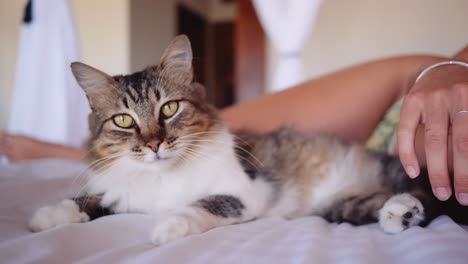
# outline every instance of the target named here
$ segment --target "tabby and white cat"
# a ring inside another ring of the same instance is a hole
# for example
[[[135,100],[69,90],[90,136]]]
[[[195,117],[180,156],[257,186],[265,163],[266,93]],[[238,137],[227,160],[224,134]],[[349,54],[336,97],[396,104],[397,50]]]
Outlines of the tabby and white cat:
[[[287,218],[316,215],[334,222],[348,222],[359,225],[378,221],[385,232],[397,233],[416,225],[421,225],[441,214],[450,214],[455,220],[467,222],[468,208],[460,206],[453,200],[443,203],[434,198],[425,176],[410,181],[397,159],[369,152],[358,145],[344,143],[335,138],[317,135],[307,136],[290,129],[282,129],[263,135],[248,132],[230,133],[219,117],[217,110],[205,102],[204,87],[193,81],[192,54],[189,39],[180,35],[171,42],[158,65],[130,75],[112,77],[83,63],[73,63],[71,67],[74,75],[88,97],[93,112],[88,116],[92,135],[89,141],[89,158],[96,174],[89,179],[85,195],[64,201],[57,205],[39,209],[30,221],[32,231],[41,231],[63,224],[85,222],[110,213],[143,213],[159,215],[151,235],[151,241],[157,245],[190,235],[201,233],[216,227],[249,221],[267,216],[281,216]]]

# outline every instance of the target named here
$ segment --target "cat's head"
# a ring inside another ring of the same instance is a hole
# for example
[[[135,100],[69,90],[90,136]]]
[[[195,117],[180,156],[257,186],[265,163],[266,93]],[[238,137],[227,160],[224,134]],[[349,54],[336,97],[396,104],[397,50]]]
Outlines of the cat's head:
[[[202,85],[193,81],[192,54],[190,43],[187,37],[182,35],[175,38],[169,45],[160,60],[159,65],[147,68],[142,71],[131,74],[112,77],[101,71],[81,63],[74,63],[70,66],[76,79],[85,92],[93,112],[89,116],[91,136],[88,146],[90,160],[115,157],[125,157],[138,161],[155,164],[172,163],[180,162],[190,151],[195,152],[197,148],[204,144],[219,131],[223,128],[215,109],[205,102],[205,91]]]

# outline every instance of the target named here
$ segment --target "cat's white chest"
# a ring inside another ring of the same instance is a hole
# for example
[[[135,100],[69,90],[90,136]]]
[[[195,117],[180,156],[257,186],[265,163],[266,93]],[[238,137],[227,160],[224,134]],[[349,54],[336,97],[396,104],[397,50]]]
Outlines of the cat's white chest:
[[[90,182],[88,190],[90,193],[103,195],[101,203],[106,207],[110,207],[117,213],[143,213],[158,214],[167,212],[172,209],[178,208],[192,204],[196,201],[208,195],[224,192],[234,193],[245,181],[245,176],[235,160],[231,160],[227,159],[222,167],[212,163],[205,162],[183,167],[172,171],[170,170],[161,171],[142,166],[140,168],[135,166],[134,162],[127,160],[122,160],[116,165],[111,168],[103,175],[96,175]]]

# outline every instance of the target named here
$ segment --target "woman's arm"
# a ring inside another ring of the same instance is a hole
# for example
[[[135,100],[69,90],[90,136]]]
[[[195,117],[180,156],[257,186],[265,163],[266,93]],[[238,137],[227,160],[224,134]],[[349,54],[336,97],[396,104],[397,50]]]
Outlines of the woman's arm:
[[[282,92],[263,96],[245,104],[234,106],[223,111],[222,116],[233,130],[246,128],[261,131],[268,131],[283,126],[293,126],[307,133],[321,132],[333,134],[344,139],[363,142],[369,137],[390,106],[407,93],[418,73],[427,66],[445,59],[432,56],[406,56],[375,61],[348,68],[302,84]]]

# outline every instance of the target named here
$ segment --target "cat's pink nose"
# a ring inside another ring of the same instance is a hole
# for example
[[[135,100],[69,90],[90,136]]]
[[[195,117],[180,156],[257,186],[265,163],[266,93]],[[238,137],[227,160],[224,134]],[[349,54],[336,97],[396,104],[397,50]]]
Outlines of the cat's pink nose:
[[[153,140],[149,141],[146,145],[148,147],[154,152],[156,153],[158,150],[159,146],[161,142],[158,140]]]

